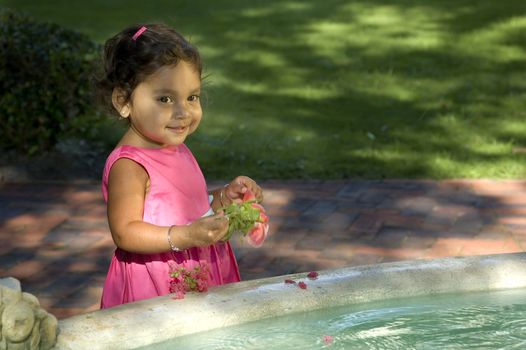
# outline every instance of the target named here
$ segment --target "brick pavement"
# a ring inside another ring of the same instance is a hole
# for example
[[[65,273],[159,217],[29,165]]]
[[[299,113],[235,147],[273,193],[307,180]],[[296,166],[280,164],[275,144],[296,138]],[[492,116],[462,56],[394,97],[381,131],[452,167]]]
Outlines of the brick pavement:
[[[526,247],[526,181],[406,181],[402,180],[378,181],[351,180],[347,181],[269,181],[262,183],[266,193],[265,206],[271,219],[270,237],[262,248],[256,249],[244,246],[239,240],[233,240],[243,280],[291,273],[401,260],[485,254],[520,252]],[[60,318],[98,309],[103,281],[114,246],[108,228],[99,184],[95,182],[78,182],[74,183],[50,183],[0,184],[0,277],[12,276],[21,280],[23,290],[37,296],[45,308]]]

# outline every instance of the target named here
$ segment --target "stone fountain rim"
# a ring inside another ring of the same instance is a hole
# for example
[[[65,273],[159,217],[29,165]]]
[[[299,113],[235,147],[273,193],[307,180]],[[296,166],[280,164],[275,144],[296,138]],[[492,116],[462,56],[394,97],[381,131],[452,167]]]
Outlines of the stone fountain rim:
[[[56,349],[132,349],[190,334],[267,318],[337,306],[406,297],[463,292],[475,292],[519,288],[526,288],[526,253],[503,254],[404,261],[319,271],[319,277],[315,280],[307,279],[307,272],[247,281],[212,288],[206,293],[190,293],[182,300],[174,300],[172,295],[168,295],[75,316],[59,321],[59,333]],[[284,283],[285,279],[306,282],[307,290],[299,289],[297,285]]]

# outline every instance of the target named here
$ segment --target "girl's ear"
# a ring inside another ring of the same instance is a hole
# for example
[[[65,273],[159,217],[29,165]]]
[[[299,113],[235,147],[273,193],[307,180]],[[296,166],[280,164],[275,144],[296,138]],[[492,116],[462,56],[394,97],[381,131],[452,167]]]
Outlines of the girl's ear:
[[[114,107],[121,116],[123,118],[128,118],[130,114],[130,107],[129,102],[126,102],[125,92],[122,89],[118,88],[114,88],[113,92],[112,93],[112,103]]]

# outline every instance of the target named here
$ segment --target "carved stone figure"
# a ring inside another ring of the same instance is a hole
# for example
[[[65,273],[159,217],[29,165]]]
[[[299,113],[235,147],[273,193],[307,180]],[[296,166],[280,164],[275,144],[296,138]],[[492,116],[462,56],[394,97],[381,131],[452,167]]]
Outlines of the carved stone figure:
[[[55,316],[51,315],[41,308],[38,300],[35,296],[21,291],[20,281],[10,277],[0,279],[0,350],[27,350],[40,349],[45,350],[50,349],[55,345],[57,334],[57,326],[58,322]]]

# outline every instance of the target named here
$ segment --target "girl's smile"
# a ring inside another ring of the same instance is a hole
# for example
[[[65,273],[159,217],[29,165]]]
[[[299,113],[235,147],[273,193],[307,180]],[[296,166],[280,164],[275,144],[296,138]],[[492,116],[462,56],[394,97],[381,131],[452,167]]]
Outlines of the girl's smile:
[[[170,126],[166,128],[175,133],[176,133],[180,134],[186,132],[188,128],[188,126],[176,127],[170,127]]]

